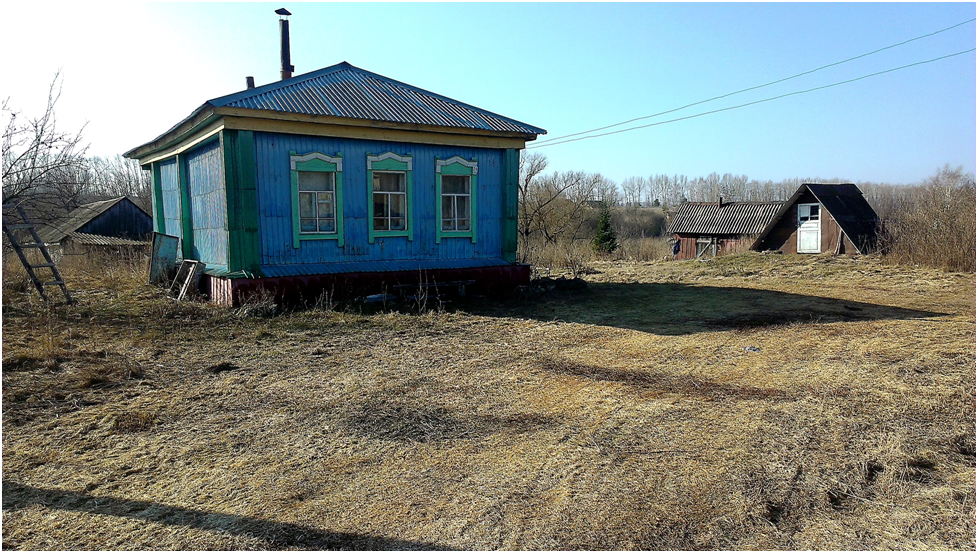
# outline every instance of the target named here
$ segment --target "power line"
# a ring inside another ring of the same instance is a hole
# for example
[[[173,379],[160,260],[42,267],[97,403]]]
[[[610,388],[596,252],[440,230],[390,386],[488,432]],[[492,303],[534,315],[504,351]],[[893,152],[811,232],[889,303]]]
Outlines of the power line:
[[[589,130],[546,139],[539,142],[534,146],[541,146],[548,143],[559,141],[572,137],[599,131],[630,123],[671,113],[705,103],[750,91],[766,87],[820,71],[824,69],[839,65],[865,57],[912,42],[942,33],[963,25],[976,21],[976,17],[937,31],[916,37],[862,54],[784,78],[717,96],[658,113],[631,119],[621,122]]]
[[[533,149],[593,138],[617,134],[634,130],[690,119],[758,104],[796,95],[803,94],[846,84],[892,72],[949,58],[976,51],[976,47],[967,50],[882,71],[843,81],[808,89],[784,94],[760,100],[677,118],[594,135],[580,137],[547,144],[537,144],[529,146],[525,149]]]

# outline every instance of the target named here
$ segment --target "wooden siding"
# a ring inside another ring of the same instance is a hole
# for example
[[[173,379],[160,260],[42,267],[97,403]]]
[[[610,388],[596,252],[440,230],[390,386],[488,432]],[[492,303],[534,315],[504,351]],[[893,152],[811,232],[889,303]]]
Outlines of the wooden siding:
[[[819,203],[815,196],[809,192],[805,192],[789,207],[767,236],[756,249],[761,251],[770,250],[778,250],[785,254],[797,254],[798,204],[814,204]],[[821,222],[821,242],[820,253],[839,253],[851,255],[858,253],[851,241],[841,232],[841,228],[829,211],[823,207],[820,210]],[[842,249],[838,249],[840,237],[842,241]]]
[[[130,201],[123,200],[116,203],[106,211],[100,214],[84,225],[78,228],[76,232],[112,237],[143,238],[152,233],[152,218]]]
[[[261,263],[263,267],[284,265],[363,262],[365,271],[375,262],[397,260],[457,260],[462,265],[468,260],[503,258],[503,150],[291,135],[255,132]],[[302,241],[300,249],[292,246],[293,217],[290,192],[290,151],[302,154],[315,151],[330,155],[342,154],[344,195],[343,204],[345,242],[342,248],[333,240]],[[414,237],[377,237],[372,245],[368,240],[368,203],[372,186],[367,181],[367,154],[379,155],[388,152],[412,155]],[[435,158],[447,159],[457,155],[478,162],[478,204],[474,206],[473,216],[478,218],[476,242],[466,238],[444,238],[436,244],[436,226],[440,221],[439,204],[435,197]]]
[[[175,236],[182,239],[182,211],[181,207],[179,173],[176,157],[160,162],[160,177],[163,205],[163,233],[168,235]],[[178,253],[183,249],[178,247]]]
[[[696,244],[698,239],[703,238],[716,238],[718,246],[717,255],[726,255],[737,250],[745,250],[752,244],[755,239],[756,235],[715,236],[680,234],[675,234],[674,239],[680,241],[680,250],[675,259],[678,260],[687,260],[696,258]],[[712,257],[712,247],[709,252],[702,257]]]
[[[228,259],[227,205],[224,183],[223,162],[219,140],[214,140],[182,156],[186,164],[187,185],[189,194],[193,242],[192,246],[193,258],[206,264],[207,269],[227,269]]]

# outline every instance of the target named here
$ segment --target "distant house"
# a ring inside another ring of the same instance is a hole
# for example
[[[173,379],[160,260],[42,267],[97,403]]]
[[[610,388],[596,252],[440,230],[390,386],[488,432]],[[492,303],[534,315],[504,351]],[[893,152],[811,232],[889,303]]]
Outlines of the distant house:
[[[847,254],[866,254],[876,251],[879,218],[855,184],[803,184],[766,226],[750,248],[761,251],[776,250],[787,254],[824,253]]]
[[[746,250],[765,229],[783,206],[783,202],[723,202],[721,197],[717,202],[688,202],[681,204],[673,216],[669,231],[680,244],[680,248],[676,258],[680,260],[691,259],[721,255],[742,249]]]
[[[152,217],[126,196],[82,205],[69,213],[62,222],[51,224],[41,229],[38,234],[44,244],[59,246],[62,254],[73,254],[84,253],[96,250],[115,250],[129,248],[142,248],[149,244],[148,238],[152,232]]]
[[[165,134],[124,154],[152,172],[154,230],[180,238],[179,256],[207,264],[201,285],[215,303],[230,304],[261,288],[292,298],[315,299],[325,291],[427,282],[477,281],[474,290],[528,283],[530,267],[516,263],[519,151],[545,130],[343,63],[207,101]],[[457,73],[460,78],[496,78],[475,71]]]

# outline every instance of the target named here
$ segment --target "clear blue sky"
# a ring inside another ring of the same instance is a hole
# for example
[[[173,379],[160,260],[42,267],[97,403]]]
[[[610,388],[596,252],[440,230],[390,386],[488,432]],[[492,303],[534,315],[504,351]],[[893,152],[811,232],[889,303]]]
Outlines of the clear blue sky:
[[[36,3],[5,7],[6,30],[0,39],[5,55],[2,97],[29,116],[39,113],[50,78],[60,67],[65,81],[58,122],[65,131],[85,123],[92,154],[112,156],[156,137],[208,99],[244,89],[244,76],[254,75],[259,85],[278,79],[278,24],[273,9],[284,6],[292,11],[292,55],[298,74],[342,61],[548,130],[547,139],[646,115],[802,72],[975,18],[975,3],[939,4],[517,4],[336,4],[300,3],[103,5],[85,2],[77,6]],[[711,172],[745,174],[752,178],[824,177],[892,182],[917,182],[947,163],[976,171],[976,55],[972,53],[825,90],[691,120],[535,150],[548,155],[551,169],[597,171],[615,180],[658,173],[704,175]],[[685,110],[676,115],[688,115],[839,81],[975,47],[976,28],[973,22],[945,33],[784,83]]]

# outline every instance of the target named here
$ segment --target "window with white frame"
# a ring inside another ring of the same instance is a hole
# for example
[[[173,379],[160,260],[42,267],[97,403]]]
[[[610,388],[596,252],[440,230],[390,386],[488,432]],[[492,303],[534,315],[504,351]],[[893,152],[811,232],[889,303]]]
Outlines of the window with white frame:
[[[300,220],[300,233],[336,233],[336,211],[335,176],[333,172],[307,171],[298,171],[299,214]]]
[[[436,158],[435,162],[436,211],[440,215],[436,230],[436,243],[440,243],[444,239],[466,238],[475,244],[477,232],[477,192],[478,164],[476,159],[467,160],[458,155],[445,159]]]
[[[407,229],[407,191],[406,176],[404,172],[386,171],[373,171],[373,231],[402,231]]]
[[[344,243],[342,156],[338,153],[332,157],[317,151],[300,155],[290,151],[292,216],[293,225],[293,248],[300,248],[303,241],[328,240],[336,240],[339,247],[343,247]]]
[[[443,175],[441,179],[442,217],[441,227],[442,231],[469,231],[471,227],[471,180],[470,176],[454,175]]]

